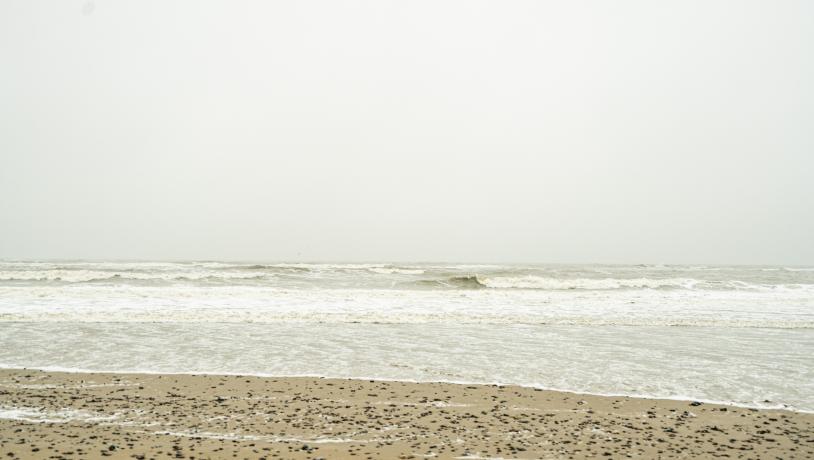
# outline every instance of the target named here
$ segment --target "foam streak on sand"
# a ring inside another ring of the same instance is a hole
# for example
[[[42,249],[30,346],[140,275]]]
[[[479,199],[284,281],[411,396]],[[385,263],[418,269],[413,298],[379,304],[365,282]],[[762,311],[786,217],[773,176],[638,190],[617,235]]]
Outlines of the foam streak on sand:
[[[0,419],[4,419],[17,420],[32,423],[58,423],[81,422],[108,422],[117,418],[117,415],[107,415],[96,413],[90,413],[86,411],[67,408],[63,408],[54,410],[44,410],[38,407],[10,407],[0,406]]]
[[[814,456],[814,415],[783,411],[746,409],[691,402],[577,395],[509,386],[392,382],[311,378],[270,378],[206,375],[69,374],[22,370],[2,370],[0,380],[9,390],[0,392],[0,407],[17,409],[0,409],[0,451],[10,458],[47,458],[57,456],[132,458],[164,457],[229,458],[283,457],[288,458],[435,458],[446,459],[590,457],[690,458],[745,455],[750,458],[799,457]],[[138,386],[114,386],[125,380]],[[81,386],[88,379],[102,385]]]

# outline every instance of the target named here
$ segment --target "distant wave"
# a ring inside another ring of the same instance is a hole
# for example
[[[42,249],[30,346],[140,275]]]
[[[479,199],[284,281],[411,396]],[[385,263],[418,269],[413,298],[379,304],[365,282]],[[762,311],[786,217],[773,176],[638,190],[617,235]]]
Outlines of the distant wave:
[[[71,266],[60,266],[29,270],[24,269],[0,271],[0,281],[56,281],[76,283],[111,280],[151,280],[178,281],[262,279],[267,274],[271,275],[282,274],[294,276],[299,275],[306,276],[310,273],[344,273],[348,276],[347,272],[377,275],[419,275],[425,273],[424,269],[377,264],[334,265],[329,264],[253,264],[249,265],[224,265],[216,267],[195,267],[191,270],[165,269],[146,269],[136,266],[130,268],[124,267],[91,269]]]
[[[814,284],[787,283],[783,284],[751,283],[738,280],[703,280],[691,278],[583,278],[572,278],[509,273],[456,275],[448,272],[434,273],[418,268],[381,265],[362,265],[348,269],[355,273],[342,275],[334,268],[322,269],[280,265],[245,265],[227,268],[179,271],[173,270],[99,270],[73,269],[27,270],[0,271],[0,282],[36,283],[41,282],[68,283],[146,283],[153,282],[162,283],[273,282],[276,287],[283,278],[300,283],[306,283],[316,288],[330,288],[337,285],[325,284],[326,279],[343,281],[352,280],[362,287],[368,283],[373,288],[380,287],[393,288],[392,280],[379,278],[379,276],[405,277],[397,286],[401,289],[475,290],[480,289],[563,291],[573,290],[584,291],[653,289],[664,290],[690,290],[780,292],[814,292]],[[421,275],[426,275],[436,275],[416,280]]]
[[[793,290],[809,288],[814,289],[814,285],[804,284],[781,284],[777,285],[748,283],[736,280],[724,281],[708,281],[689,278],[669,278],[661,279],[639,278],[603,278],[599,279],[589,278],[559,278],[528,275],[510,276],[478,275],[454,276],[441,279],[431,279],[419,280],[415,284],[419,286],[456,289],[482,289],[486,288],[499,289],[567,290],[606,290],[629,289],[681,289],[738,290],[772,291],[777,290]]]
[[[260,270],[278,273],[303,273],[312,271],[308,267],[294,266],[273,265],[263,264],[254,264],[250,265],[240,265],[230,266],[231,269],[254,270]]]
[[[485,287],[511,289],[511,288],[524,289],[567,290],[578,289],[593,290],[649,288],[653,289],[669,287],[678,288],[690,288],[698,281],[690,279],[650,279],[646,278],[628,279],[609,278],[599,279],[582,278],[574,279],[568,279],[545,277],[527,275],[514,277],[504,276],[475,276],[476,280]]]
[[[416,275],[425,273],[425,270],[421,269],[408,268],[388,267],[373,267],[368,269],[370,272],[380,274],[393,274]]]
[[[58,281],[74,283],[113,280],[143,280],[184,281],[217,280],[254,279],[263,278],[264,274],[257,274],[233,272],[191,272],[187,273],[171,272],[99,271],[84,270],[45,270],[41,271],[16,271],[0,272],[0,281]]]
[[[469,289],[475,289],[486,288],[487,286],[480,281],[477,275],[472,275],[470,276],[455,276],[442,279],[428,279],[416,281],[414,284],[418,286],[429,288],[446,288]]]
[[[814,268],[767,266],[738,267],[674,266],[617,266],[603,265],[581,266],[483,265],[368,263],[280,263],[162,262],[0,262],[0,286],[65,286],[87,283],[136,286],[198,285],[203,286],[232,284],[236,286],[260,286],[299,290],[304,289],[333,290],[341,289],[408,290],[468,290],[583,291],[666,290],[713,291],[814,293]]]
[[[382,264],[289,264],[281,263],[279,264],[265,264],[235,265],[229,266],[229,268],[251,270],[262,270],[274,272],[298,272],[302,273],[313,272],[328,272],[332,271],[339,272],[367,272],[375,274],[400,274],[409,275],[422,274],[426,271],[422,268],[410,267],[404,267]]]
[[[535,276],[531,275],[517,276],[503,276],[471,275],[467,276],[456,276],[438,280],[423,280],[418,283],[424,286],[433,286],[464,289],[481,289],[485,288],[504,289],[577,290],[599,290],[629,288],[687,287],[691,285],[693,280],[678,279],[680,280],[622,279],[607,278],[603,279],[589,279],[585,278],[569,279]]]

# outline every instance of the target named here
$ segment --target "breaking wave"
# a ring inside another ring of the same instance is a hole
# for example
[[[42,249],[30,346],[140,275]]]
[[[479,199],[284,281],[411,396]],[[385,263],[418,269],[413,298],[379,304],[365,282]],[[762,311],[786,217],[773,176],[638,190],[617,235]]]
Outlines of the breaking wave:
[[[481,282],[477,275],[472,275],[470,276],[457,276],[441,279],[430,279],[420,280],[414,283],[416,285],[421,287],[432,288],[468,289],[473,289],[486,288],[487,286]]]
[[[316,263],[289,263],[151,262],[76,262],[46,263],[0,262],[0,284],[7,286],[37,286],[82,284],[86,283],[139,286],[196,285],[206,286],[213,285],[258,286],[293,289],[352,289],[361,288],[395,290],[517,290],[558,291],[664,290],[814,293],[814,271],[807,267],[773,267],[605,266],[540,266],[360,263],[356,264]]]
[[[711,281],[688,278],[670,278],[662,279],[640,278],[558,278],[529,275],[513,276],[477,275],[455,276],[439,279],[427,279],[418,281],[414,284],[422,287],[456,289],[522,289],[559,291],[566,290],[609,290],[632,289],[675,289],[698,290],[740,290],[763,291],[789,291],[809,289],[814,290],[814,285],[808,284],[760,284],[748,283],[737,280],[721,281]]]
[[[425,270],[421,269],[404,268],[390,267],[373,267],[368,269],[370,272],[380,274],[393,274],[416,275],[425,273]]]
[[[580,278],[576,279],[566,279],[532,276],[514,277],[476,277],[479,283],[487,287],[509,289],[513,288],[524,289],[567,290],[577,289],[592,290],[625,289],[639,289],[646,288],[650,289],[667,288],[692,288],[698,281],[691,279],[650,279],[646,278],[626,279],[609,278],[599,279]]]
[[[0,281],[51,281],[77,283],[100,281],[133,280],[146,281],[150,280],[167,281],[200,281],[254,279],[264,278],[265,274],[258,274],[233,272],[145,272],[74,270],[42,270],[40,271],[8,271],[0,272]]]

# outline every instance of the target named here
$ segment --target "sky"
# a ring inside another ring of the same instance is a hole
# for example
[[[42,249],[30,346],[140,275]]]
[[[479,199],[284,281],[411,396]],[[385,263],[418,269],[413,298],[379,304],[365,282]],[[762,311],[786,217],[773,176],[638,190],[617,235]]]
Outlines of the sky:
[[[0,1],[0,259],[110,259],[336,261],[433,261],[555,263],[623,263],[814,264],[814,2],[806,0],[551,1],[412,1],[8,0]]]

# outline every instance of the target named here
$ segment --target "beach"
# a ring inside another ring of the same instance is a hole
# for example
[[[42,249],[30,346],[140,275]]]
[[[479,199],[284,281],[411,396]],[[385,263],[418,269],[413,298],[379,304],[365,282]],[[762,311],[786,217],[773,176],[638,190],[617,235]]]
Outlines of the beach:
[[[131,262],[0,262],[0,453],[3,458],[458,458],[469,459],[606,458],[812,458],[814,454],[814,324],[814,267],[744,266],[403,264],[369,263]]]
[[[228,375],[66,373],[19,369],[0,370],[0,451],[4,458],[328,458],[517,458],[812,458],[814,454],[814,414],[779,410],[754,409],[687,401],[587,395],[514,386],[481,385],[293,377],[280,378]]]

